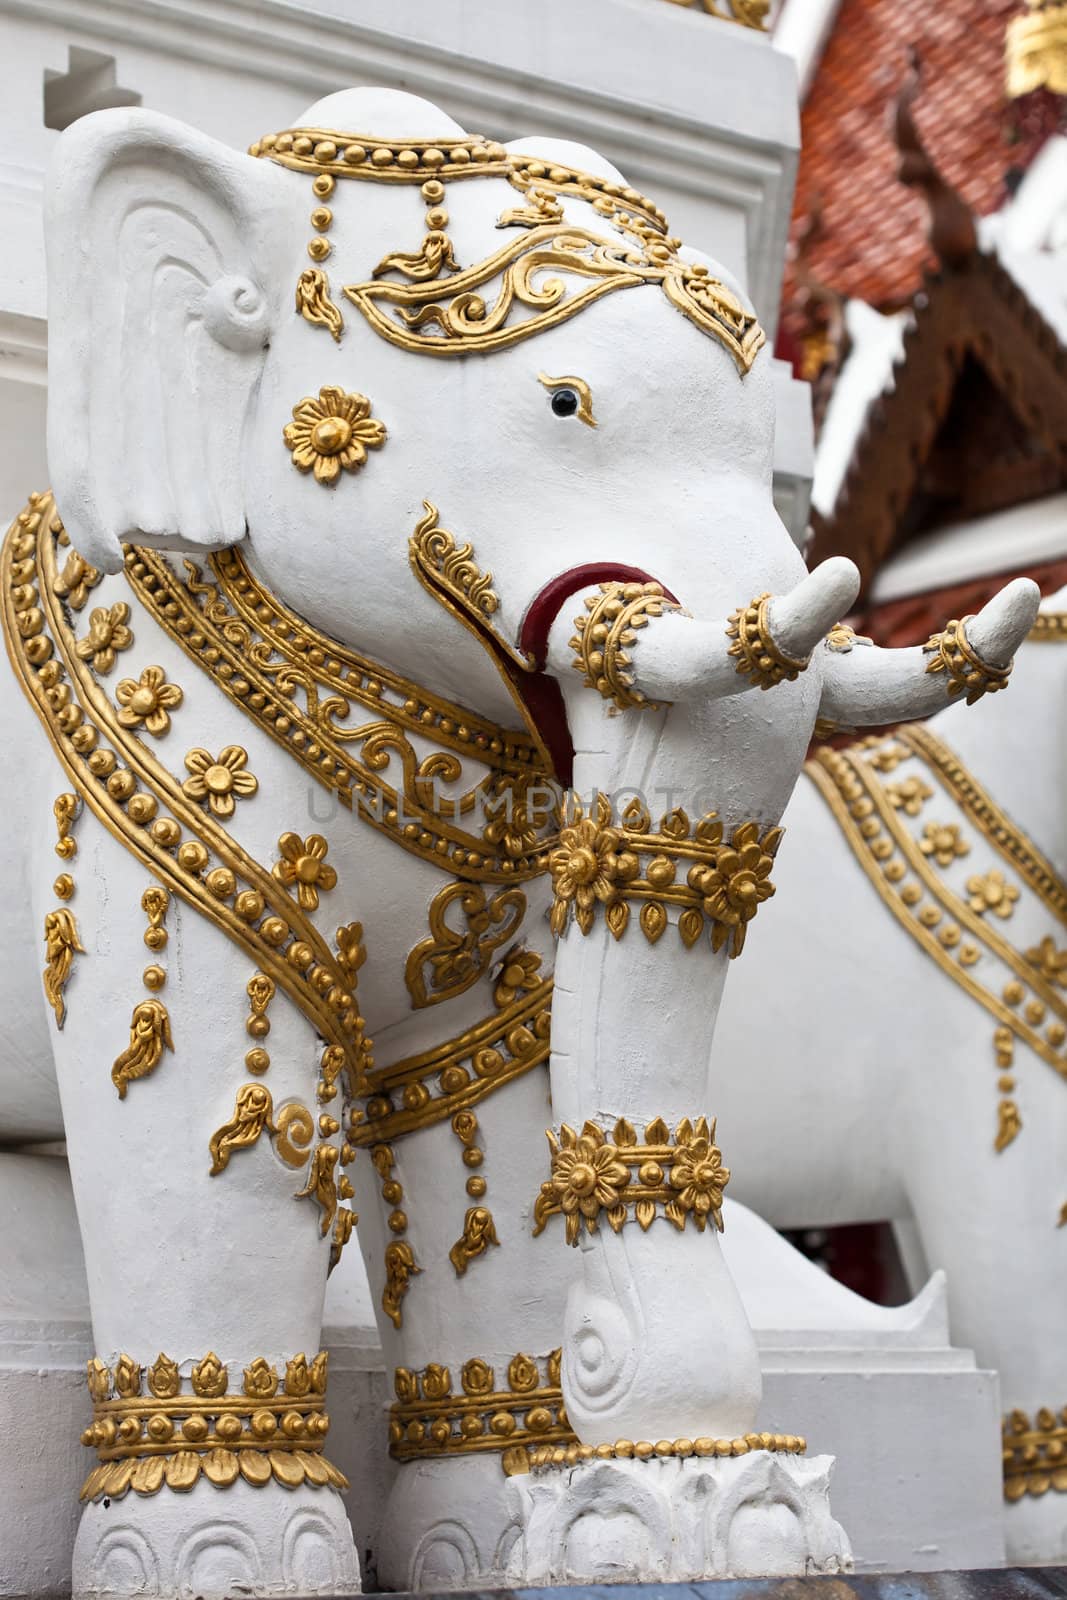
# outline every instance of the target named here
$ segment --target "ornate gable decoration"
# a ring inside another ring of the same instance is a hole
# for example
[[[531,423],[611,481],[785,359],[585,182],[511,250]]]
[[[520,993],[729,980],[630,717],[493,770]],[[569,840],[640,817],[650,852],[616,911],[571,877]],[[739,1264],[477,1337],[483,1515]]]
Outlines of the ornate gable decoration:
[[[968,519],[1055,492],[1067,482],[1067,350],[996,256],[980,251],[972,215],[929,160],[910,113],[918,82],[913,77],[902,92],[897,107],[897,141],[901,156],[900,179],[923,190],[930,212],[930,241],[940,262],[916,298],[893,384],[870,408],[832,513],[813,513],[812,564],[841,553],[857,563],[865,592],[882,563],[897,549],[930,526]]]

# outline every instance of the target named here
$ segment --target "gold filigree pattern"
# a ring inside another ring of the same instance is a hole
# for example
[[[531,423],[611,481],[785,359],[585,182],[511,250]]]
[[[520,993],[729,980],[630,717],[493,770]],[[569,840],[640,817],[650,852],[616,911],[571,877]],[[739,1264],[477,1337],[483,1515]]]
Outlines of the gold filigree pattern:
[[[75,954],[85,954],[84,949],[80,942],[73,914],[67,908],[59,908],[45,914],[44,933],[46,952],[46,962],[43,979],[46,997],[55,1014],[57,1028],[62,1029],[66,1015],[64,991],[71,974]]]
[[[338,386],[323,386],[316,397],[306,396],[292,408],[293,421],[284,427],[283,436],[294,466],[301,472],[313,472],[316,482],[326,486],[335,485],[342,470],[348,473],[358,472],[367,462],[367,451],[380,449],[387,439],[385,425],[371,415],[371,401],[360,393],[347,393]]]
[[[969,706],[986,694],[1006,688],[1013,664],[1000,665],[984,661],[972,647],[967,637],[966,626],[974,617],[969,615],[960,620],[956,618],[948,622],[942,632],[932,635],[922,648],[930,658],[925,669],[928,674],[945,674],[947,695],[951,698],[963,694]]]
[[[499,607],[499,598],[492,588],[492,572],[482,572],[475,561],[473,547],[469,541],[459,546],[454,535],[439,526],[437,508],[424,500],[424,516],[418,523],[410,541],[411,563],[421,581],[433,591],[443,592],[465,611],[484,620],[490,619]]]
[[[917,817],[920,813],[925,802],[933,797],[934,792],[932,788],[917,777],[909,776],[908,778],[886,785],[887,798],[893,806],[904,811],[908,816]]]
[[[589,615],[575,618],[575,634],[568,643],[577,656],[572,666],[584,675],[584,685],[594,689],[620,710],[635,708],[662,709],[637,687],[630,650],[650,620],[681,609],[666,597],[659,583],[601,583],[599,596],[587,595],[584,604]]]
[[[350,1127],[349,1140],[357,1149],[394,1139],[453,1117],[459,1112],[473,1107],[492,1092],[548,1060],[552,979],[539,976],[540,956],[514,951],[505,955],[502,976],[493,993],[498,1010],[488,1018],[428,1050],[371,1071],[366,1080],[363,1114]]]
[[[660,1117],[646,1126],[644,1143],[639,1143],[633,1126],[625,1119],[617,1120],[610,1140],[601,1127],[587,1121],[579,1133],[564,1123],[558,1137],[550,1130],[547,1134],[552,1154],[552,1177],[543,1184],[534,1208],[534,1236],[541,1234],[552,1215],[564,1215],[566,1243],[577,1246],[582,1226],[591,1234],[598,1230],[602,1214],[616,1234],[629,1221],[636,1221],[645,1232],[660,1214],[682,1232],[690,1219],[702,1233],[709,1219],[722,1232],[721,1200],[730,1175],[715,1144],[715,1122],[700,1116],[695,1124],[684,1118],[672,1133]]]
[[[865,645],[871,644],[872,640],[866,636],[858,636],[853,628],[843,621],[839,621],[827,634],[824,641],[826,648],[835,653],[849,653],[857,643]]]
[[[405,966],[405,983],[415,1009],[431,1006],[467,991],[488,969],[497,950],[514,938],[526,913],[526,895],[516,887],[505,889],[488,898],[483,887],[457,883],[440,890],[431,903],[429,914],[430,936],[413,946]],[[461,919],[461,928],[451,927],[448,918],[453,913]]]
[[[674,241],[647,242],[644,230],[627,230],[633,236],[623,244],[564,221],[531,228],[481,261],[449,277],[445,287],[437,281],[397,283],[380,279],[344,286],[344,292],[380,336],[410,352],[447,357],[506,349],[540,332],[559,326],[610,292],[649,284],[658,285],[676,310],[728,349],[742,378],[747,373],[766,338],[758,322],[735,295],[703,265],[686,262],[676,253]],[[499,279],[492,303],[480,292]],[[614,208],[611,219],[624,229],[620,208]],[[575,279],[587,285],[569,292]],[[520,307],[531,315],[512,316]]]
[[[169,1013],[161,1001],[149,999],[138,1003],[133,1009],[130,1025],[128,1046],[116,1059],[111,1070],[111,1077],[121,1100],[126,1098],[128,1084],[151,1074],[161,1062],[165,1050],[174,1050]]]
[[[211,1351],[193,1369],[185,1392],[179,1366],[162,1352],[147,1370],[149,1394],[144,1393],[144,1369],[125,1355],[112,1370],[96,1357],[87,1364],[94,1421],[82,1434],[82,1444],[97,1449],[100,1464],[91,1471],[81,1490],[82,1501],[122,1498],[129,1490],[146,1497],[165,1489],[188,1492],[201,1477],[221,1489],[241,1480],[258,1488],[274,1481],[292,1489],[303,1483],[347,1489],[347,1480],[322,1454],[330,1420],[325,1410],[328,1357],[322,1351],[310,1365],[302,1354],[288,1361],[281,1394],[277,1371],[261,1356],[244,1369],[242,1393],[230,1394],[228,1367]]]
[[[1062,989],[1067,989],[1067,951],[1058,948],[1054,939],[1046,935],[1038,945],[1026,951],[1026,960],[1039,971],[1044,979]]]
[[[173,775],[158,763],[149,746],[120,725],[115,708],[78,655],[60,603],[51,588],[62,525],[50,496],[37,495],[17,518],[5,540],[0,568],[4,631],[15,674],[42,721],[70,782],[95,816],[159,881],[214,923],[283,989],[328,1045],[339,1049],[351,1084],[360,1084],[370,1058],[347,972],[291,896],[218,825],[209,809],[190,801]],[[163,1039],[162,1022],[143,1013],[129,1062],[117,1067],[124,1093],[128,1066],[144,1067]],[[287,953],[299,945],[299,963]]]
[[[476,881],[520,881],[544,871],[555,827],[548,815],[537,838],[518,854],[488,846],[483,833],[462,825],[490,797],[495,805],[510,786],[550,775],[547,757],[531,734],[503,728],[420,687],[318,633],[256,582],[236,549],[211,557],[213,583],[202,582],[198,568],[187,562],[188,580],[181,582],[162,558],[147,550],[129,550],[125,573],[134,592],[162,627],[235,704],[348,808],[408,851],[457,876]],[[489,772],[456,799],[440,789],[463,780],[468,759]],[[445,748],[420,759],[408,735],[434,740]],[[361,727],[349,725],[354,705],[370,709],[373,719]],[[401,767],[399,787],[383,775],[394,761]]]
[[[1057,919],[1067,927],[1067,887],[1050,861],[1039,852],[1035,844],[1008,818],[949,748],[921,724],[900,730],[885,752],[875,749],[875,760],[884,762],[890,749],[898,761],[912,752],[924,761],[963,811],[1010,865],[1017,871]],[[875,739],[873,743],[876,747],[886,742]]]
[[[794,682],[810,661],[810,656],[803,659],[794,659],[785,654],[774,641],[767,618],[767,608],[773,596],[766,592],[731,614],[725,631],[732,642],[726,653],[737,660],[736,672],[740,675],[750,677],[761,690],[766,690],[785,682]]]
[[[451,1127],[461,1146],[464,1167],[476,1169],[466,1178],[465,1188],[469,1197],[478,1200],[483,1200],[487,1190],[486,1178],[477,1170],[484,1162],[484,1151],[478,1142],[480,1130],[477,1115],[470,1109],[455,1112],[451,1120]],[[492,1226],[492,1219],[478,1218],[472,1220],[469,1214],[465,1220],[465,1236],[469,1229],[475,1228],[480,1236],[484,1233],[486,1226]],[[455,1248],[459,1249],[462,1239]]]
[[[433,1362],[422,1371],[395,1368],[394,1383],[397,1398],[389,1414],[389,1453],[398,1461],[499,1452],[505,1472],[527,1470],[526,1447],[574,1442],[575,1437],[566,1418],[560,1384],[560,1351],[556,1350],[538,1359],[519,1352],[508,1364],[505,1387],[498,1387],[495,1368],[481,1358],[472,1358],[462,1365],[459,1390],[454,1392],[450,1368]]]
[[[1042,1407],[1033,1418],[1022,1410],[1015,1409],[1004,1417],[1002,1434],[1005,1500],[1015,1503],[1026,1495],[1041,1496],[1050,1489],[1067,1493],[1067,1406],[1057,1414],[1053,1409]]]
[[[618,826],[613,824],[610,802],[601,794],[596,801],[596,818],[583,816],[577,804],[573,821],[561,831],[559,844],[550,857],[555,896],[551,917],[552,931],[560,936],[572,915],[583,935],[591,932],[598,904],[613,936],[620,939],[630,922],[630,900],[640,902],[639,926],[650,943],[655,943],[668,927],[667,906],[679,908],[678,932],[686,948],[692,947],[708,925],[712,949],[717,952],[728,944],[731,959],[742,952],[749,923],[774,890],[769,874],[784,831],[776,826],[761,833],[755,821],[737,825],[727,841],[721,820],[711,812],[692,825],[685,811],[677,809],[664,816],[657,832],[652,830],[648,809],[635,800],[629,803]],[[679,881],[679,870],[687,870],[684,883]]]
[[[868,742],[857,750],[820,752],[805,770],[827,803],[854,854],[890,911],[935,963],[995,1020],[993,1042],[999,1097],[993,1145],[1001,1153],[1015,1140],[1023,1124],[1013,1072],[1015,1042],[1024,1044],[1067,1078],[1067,1004],[1060,992],[1055,941],[1049,937],[1023,954],[1008,943],[982,894],[979,908],[969,879],[964,893],[950,888],[934,867],[941,842],[944,865],[951,865],[969,843],[954,823],[952,834],[941,841],[942,826],[922,834],[890,800],[879,775],[887,770],[880,742]],[[1029,839],[1004,816],[957,759],[928,729],[910,729],[895,735],[893,768],[906,758],[921,760],[957,801],[963,814],[996,847],[1018,876],[1012,886],[1020,901],[1025,887],[1048,912],[1062,921],[1066,887]]]
[[[1001,1098],[998,1104],[998,1124],[994,1144],[995,1151],[1000,1154],[1013,1142],[1022,1128],[1022,1120],[1017,1103],[1009,1098]]]

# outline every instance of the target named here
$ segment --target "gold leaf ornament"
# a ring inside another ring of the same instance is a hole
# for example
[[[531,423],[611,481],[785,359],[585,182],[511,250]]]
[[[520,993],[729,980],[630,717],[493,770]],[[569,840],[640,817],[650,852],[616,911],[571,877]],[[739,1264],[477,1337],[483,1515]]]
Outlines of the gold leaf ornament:
[[[411,1277],[420,1273],[422,1269],[416,1264],[412,1248],[406,1240],[395,1240],[387,1246],[385,1253],[386,1282],[382,1292],[381,1303],[386,1314],[398,1330],[402,1325],[402,1302],[408,1291]]]
[[[192,1367],[191,1381],[194,1394],[203,1398],[218,1398],[226,1393],[228,1385],[228,1373],[225,1365],[212,1350]]]
[[[273,1131],[271,1094],[264,1084],[247,1083],[238,1090],[233,1116],[212,1135],[209,1144],[212,1161],[210,1175],[215,1176],[225,1170],[234,1151],[251,1147],[255,1144],[264,1130]]]
[[[130,606],[125,602],[118,602],[109,607],[96,608],[90,614],[88,635],[76,644],[75,648],[78,658],[90,662],[95,672],[104,676],[112,670],[119,652],[129,649],[135,640],[127,624],[130,616]]]
[[[411,949],[405,965],[405,983],[415,1008],[424,1008],[456,996],[471,988],[489,967],[496,951],[512,939],[521,925],[527,906],[525,893],[515,886],[489,896],[481,885],[453,883],[440,890],[431,903],[428,919],[430,934]],[[448,918],[461,922],[457,929]]]
[[[320,1232],[323,1237],[328,1233],[334,1218],[338,1203],[337,1186],[334,1174],[340,1153],[336,1147],[328,1144],[320,1144],[315,1151],[305,1186],[297,1192],[297,1198],[310,1198],[317,1202],[322,1212]]]
[[[183,691],[177,684],[167,683],[165,669],[151,664],[141,672],[139,679],[126,678],[119,681],[115,693],[119,708],[117,719],[122,726],[129,729],[137,729],[143,726],[146,731],[160,738],[169,731],[171,725],[170,712],[181,705],[184,697]]]
[[[278,839],[280,858],[272,868],[273,876],[288,888],[295,891],[299,903],[304,910],[316,910],[319,904],[320,891],[327,892],[336,886],[337,876],[335,869],[326,860],[329,845],[321,834],[312,834],[303,839],[296,832],[287,832]]]
[[[581,932],[588,933],[593,923],[595,904],[613,900],[620,870],[618,850],[622,840],[621,830],[610,826],[610,806],[603,796],[597,796],[597,817],[582,817],[561,831],[558,847],[550,853],[549,862],[555,894],[550,923],[554,934],[561,935],[572,912]]]
[[[71,973],[74,955],[85,951],[80,942],[72,913],[67,908],[59,908],[46,914],[44,928],[46,951],[46,964],[43,975],[46,997],[55,1014],[57,1028],[63,1029],[66,1013],[64,990]]]
[[[691,868],[688,883],[701,896],[704,915],[712,922],[711,941],[713,950],[718,951],[729,939],[731,956],[737,957],[743,949],[748,925],[762,904],[776,892],[769,877],[783,832],[780,828],[768,829],[761,839],[757,822],[741,824],[735,831],[730,844],[721,846],[713,866]]]
[[[317,397],[307,396],[293,407],[293,421],[284,427],[283,436],[295,467],[303,473],[312,472],[317,482],[327,487],[335,485],[342,471],[357,473],[366,463],[368,449],[381,449],[388,435],[384,424],[371,416],[371,401],[363,394],[346,392],[338,386],[323,386]]]
[[[160,1063],[164,1050],[174,1050],[170,1019],[166,1007],[158,1000],[150,999],[141,1002],[134,1007],[131,1019],[129,1046],[116,1059],[110,1072],[120,1099],[125,1099],[129,1082],[148,1076]]]
[[[53,580],[52,589],[54,594],[68,603],[72,610],[82,611],[88,600],[90,591],[102,581],[103,574],[84,560],[77,551],[71,549],[68,553],[63,567]]]
[[[591,1234],[599,1229],[601,1213],[613,1231],[619,1232],[631,1216],[645,1232],[660,1214],[682,1232],[690,1221],[703,1233],[709,1220],[722,1232],[722,1200],[730,1175],[715,1144],[715,1123],[702,1116],[693,1123],[687,1117],[678,1123],[672,1140],[667,1123],[659,1117],[646,1124],[644,1142],[639,1144],[633,1126],[625,1119],[619,1119],[610,1137],[595,1124],[587,1121],[580,1134],[563,1124],[557,1137],[549,1130],[548,1137],[552,1153],[551,1176],[543,1185],[534,1207],[535,1235],[541,1233],[552,1215],[563,1213],[567,1244],[577,1244],[582,1226]]]
[[[183,760],[190,775],[182,784],[183,793],[190,799],[206,803],[213,814],[221,818],[233,816],[236,799],[252,796],[258,790],[258,781],[246,766],[248,758],[246,750],[238,745],[229,745],[222,749],[217,759],[201,746],[189,751]]]
[[[155,1362],[149,1366],[147,1374],[150,1391],[157,1398],[163,1399],[172,1398],[179,1394],[181,1382],[179,1369],[176,1363],[161,1352]]]
[[[486,1207],[469,1207],[466,1213],[461,1237],[449,1250],[449,1259],[458,1277],[464,1276],[471,1262],[486,1253],[490,1246],[499,1245],[493,1215]]]
[[[320,268],[309,268],[301,272],[298,279],[295,299],[296,309],[309,323],[325,327],[336,342],[340,342],[344,326],[342,314],[331,298],[327,274]]]

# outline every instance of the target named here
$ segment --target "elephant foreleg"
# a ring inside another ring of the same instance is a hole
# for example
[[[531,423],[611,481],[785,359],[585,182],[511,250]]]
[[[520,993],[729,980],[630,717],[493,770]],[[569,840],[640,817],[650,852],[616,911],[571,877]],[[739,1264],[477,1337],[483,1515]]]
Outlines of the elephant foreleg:
[[[82,828],[70,911],[81,948],[56,1051],[74,1188],[85,1251],[96,1349],[88,1374],[92,1416],[87,1428],[85,1504],[75,1552],[76,1595],[337,1592],[359,1588],[358,1564],[338,1489],[343,1482],[323,1450],[328,1423],[325,1356],[319,1353],[322,1301],[335,1224],[338,1188],[318,1140],[335,1120],[314,1105],[322,1044],[283,993],[272,996],[269,1075],[246,1025],[256,1013],[253,966],[216,926],[163,891],[109,834],[89,819]]]

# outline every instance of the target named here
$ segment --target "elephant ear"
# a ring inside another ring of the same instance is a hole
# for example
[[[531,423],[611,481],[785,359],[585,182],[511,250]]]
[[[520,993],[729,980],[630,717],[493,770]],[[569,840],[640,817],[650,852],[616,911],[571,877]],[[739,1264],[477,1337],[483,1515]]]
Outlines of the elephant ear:
[[[45,213],[49,293],[48,457],[55,498],[76,549],[93,565],[111,572],[122,566],[122,542],[223,546],[241,540],[246,530],[242,444],[280,302],[292,300],[285,265],[299,232],[300,196],[277,166],[239,153],[169,118],[138,110],[101,112],[76,122],[60,139],[49,176]]]

